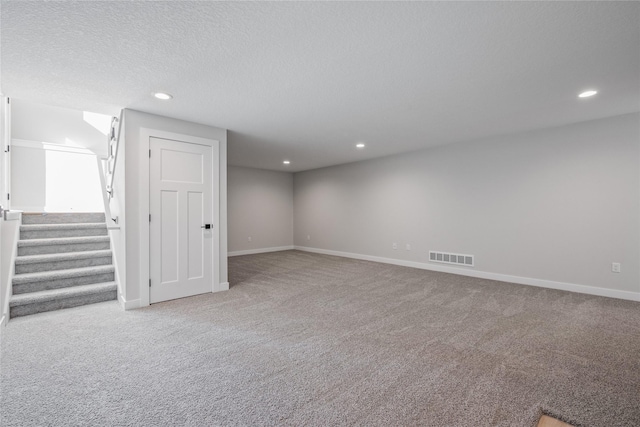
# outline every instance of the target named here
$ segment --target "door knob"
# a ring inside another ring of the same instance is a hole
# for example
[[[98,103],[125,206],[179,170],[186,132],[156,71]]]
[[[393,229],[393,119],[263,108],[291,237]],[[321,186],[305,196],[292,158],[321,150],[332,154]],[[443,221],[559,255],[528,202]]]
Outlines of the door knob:
[[[204,224],[206,225],[202,225],[201,228],[204,229],[210,229],[212,228],[212,224]]]

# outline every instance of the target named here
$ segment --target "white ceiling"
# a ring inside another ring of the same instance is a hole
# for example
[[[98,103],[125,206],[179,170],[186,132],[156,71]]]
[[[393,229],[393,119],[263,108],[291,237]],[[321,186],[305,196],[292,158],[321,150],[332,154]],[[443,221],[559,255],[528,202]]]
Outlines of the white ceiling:
[[[453,142],[572,123],[640,110],[640,2],[346,2],[97,2],[30,2],[1,0],[1,83],[3,93],[17,99],[110,114],[124,107],[229,129],[229,164],[268,169],[298,171],[392,154]],[[601,91],[594,98],[577,100],[577,93],[591,87]],[[160,90],[175,95],[169,103],[156,100],[149,95]],[[355,142],[366,142],[366,150],[355,150]],[[291,159],[291,166],[282,166],[282,159]]]

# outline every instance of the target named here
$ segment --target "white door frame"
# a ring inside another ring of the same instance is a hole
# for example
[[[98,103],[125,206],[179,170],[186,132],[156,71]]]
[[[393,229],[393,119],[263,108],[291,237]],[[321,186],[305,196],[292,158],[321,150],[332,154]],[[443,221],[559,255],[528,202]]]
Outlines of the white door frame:
[[[211,292],[227,290],[229,285],[223,287],[220,283],[220,194],[221,179],[220,174],[220,142],[216,140],[203,138],[146,128],[140,128],[139,153],[140,158],[139,181],[139,198],[138,202],[139,212],[140,246],[139,250],[140,268],[139,272],[140,306],[149,306],[150,251],[149,240],[150,191],[149,162],[150,138],[157,138],[211,146],[212,150],[214,172],[211,177],[219,185],[212,185],[212,211],[214,216],[213,231],[214,244],[212,257],[214,272]]]
[[[11,164],[11,154],[8,150],[11,143],[11,109],[10,98],[0,93],[0,195],[0,205],[6,210],[10,209],[10,201],[5,196],[10,192]],[[10,273],[0,268],[0,283],[8,278],[5,292],[2,292],[2,288],[0,285],[0,341],[2,336],[4,327],[8,321],[9,317],[9,301],[11,293],[10,279]],[[1,230],[3,224],[0,224],[0,242],[2,241]],[[4,221],[3,214],[0,214],[0,223]],[[12,256],[5,254],[4,257]],[[6,235],[4,238],[9,239]]]
[[[11,147],[12,143],[11,132],[11,109],[10,98],[2,95],[1,99],[2,105],[0,108],[2,118],[0,118],[3,122],[2,131],[0,138],[2,142],[1,147],[2,154],[0,155],[1,161],[1,168],[3,169],[0,188],[0,205],[3,205],[3,208],[7,210],[11,208],[11,200],[7,198],[7,194],[11,192]]]

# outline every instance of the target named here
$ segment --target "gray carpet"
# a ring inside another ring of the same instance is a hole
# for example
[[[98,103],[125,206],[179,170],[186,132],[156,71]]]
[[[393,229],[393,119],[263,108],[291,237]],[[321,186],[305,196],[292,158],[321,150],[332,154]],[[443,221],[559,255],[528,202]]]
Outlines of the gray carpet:
[[[0,364],[0,426],[57,425],[207,426],[248,425],[313,425],[532,426],[543,411],[578,426],[640,426],[640,304],[636,303],[294,251],[230,258],[231,288],[228,292],[191,297],[124,313],[114,301],[11,320],[4,334]]]
[[[104,213],[67,213],[24,213],[20,230],[20,237],[17,243],[18,255],[15,261],[15,274],[12,281],[12,295],[10,301],[10,314],[11,318],[117,299],[114,271]],[[108,246],[101,250],[88,250],[91,246],[104,244]]]

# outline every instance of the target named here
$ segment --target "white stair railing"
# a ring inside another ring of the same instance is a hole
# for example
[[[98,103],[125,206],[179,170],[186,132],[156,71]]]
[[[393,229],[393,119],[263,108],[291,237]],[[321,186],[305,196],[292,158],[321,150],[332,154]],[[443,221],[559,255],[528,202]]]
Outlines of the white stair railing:
[[[118,224],[118,214],[113,210],[118,210],[111,204],[114,196],[114,185],[115,173],[118,162],[119,152],[119,145],[122,127],[123,111],[121,111],[119,117],[113,117],[111,123],[110,131],[108,137],[108,156],[106,160],[104,173],[106,184],[105,189],[111,218],[114,223]]]
[[[108,137],[108,152],[106,176],[107,178],[107,184],[106,189],[110,199],[113,197],[113,183],[115,176],[115,169],[117,165],[117,159],[118,159],[120,135],[122,116],[122,111],[119,118],[115,117],[112,118],[110,131]]]

